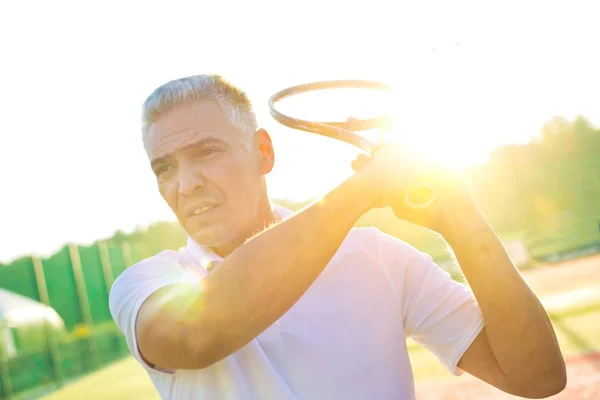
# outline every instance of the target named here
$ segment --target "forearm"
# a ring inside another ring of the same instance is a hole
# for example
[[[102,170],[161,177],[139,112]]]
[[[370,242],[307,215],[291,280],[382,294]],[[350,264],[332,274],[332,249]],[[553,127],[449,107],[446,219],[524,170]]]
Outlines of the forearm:
[[[467,207],[462,215],[443,235],[453,250],[464,274],[472,289],[480,307],[484,318],[489,345],[502,372],[510,382],[526,383],[531,375],[552,377],[562,373],[556,369],[562,365],[562,357],[553,328],[546,312],[507,254],[502,243],[479,211],[474,207]]]
[[[288,219],[259,234],[233,252],[205,280],[205,290],[200,301],[205,304],[198,322],[204,325],[203,332],[212,332],[219,346],[209,346],[219,353],[216,358],[229,354],[244,345],[281,317],[302,295],[319,275],[334,255],[342,242],[359,217],[371,207],[373,202],[364,192],[365,186],[359,175],[355,175],[332,191],[321,200]]]

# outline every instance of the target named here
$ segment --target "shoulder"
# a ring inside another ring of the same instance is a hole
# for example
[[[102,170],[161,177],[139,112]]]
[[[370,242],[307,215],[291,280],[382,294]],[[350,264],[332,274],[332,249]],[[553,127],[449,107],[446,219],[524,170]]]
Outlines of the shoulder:
[[[166,250],[140,261],[124,270],[114,281],[109,294],[109,307],[113,313],[126,304],[142,301],[155,291],[166,286],[177,283],[184,283],[196,281],[203,276],[201,270],[197,266],[193,258],[183,247],[180,251]]]
[[[345,265],[352,264],[360,264],[361,268],[365,268],[372,273],[375,268],[394,280],[403,280],[406,275],[406,270],[420,267],[432,262],[431,257],[407,242],[399,238],[373,227],[357,227],[350,231],[337,252],[335,257]]]
[[[348,251],[356,250],[366,252],[373,257],[379,260],[387,262],[394,260],[405,260],[417,258],[424,254],[412,245],[405,241],[382,231],[375,227],[358,227],[351,230],[347,236],[343,244],[343,250]]]
[[[183,269],[186,265],[192,261],[187,253],[183,249],[178,251],[172,250],[165,250],[152,256],[142,260],[125,269],[115,280],[113,284],[113,288],[133,278],[167,275],[175,271]]]
[[[410,285],[429,276],[444,276],[449,274],[434,261],[430,254],[420,250],[405,240],[384,232],[374,227],[366,228],[353,228],[344,242],[342,254],[354,260],[359,259],[357,252],[362,256],[367,256],[369,260],[368,264],[370,268],[376,267],[392,281],[401,286]]]

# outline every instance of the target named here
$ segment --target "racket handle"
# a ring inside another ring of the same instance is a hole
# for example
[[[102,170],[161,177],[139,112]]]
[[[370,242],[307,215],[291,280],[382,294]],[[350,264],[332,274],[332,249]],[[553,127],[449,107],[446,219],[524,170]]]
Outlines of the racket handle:
[[[435,202],[436,198],[436,193],[435,188],[431,185],[427,183],[420,183],[410,187],[406,190],[405,195],[405,201],[410,207],[415,208],[426,208],[430,206]]]

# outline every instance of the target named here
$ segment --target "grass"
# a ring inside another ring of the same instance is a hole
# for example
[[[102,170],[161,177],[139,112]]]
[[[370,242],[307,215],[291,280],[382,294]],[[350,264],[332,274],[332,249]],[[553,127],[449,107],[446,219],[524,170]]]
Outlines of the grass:
[[[98,372],[90,375],[43,398],[47,400],[95,399],[128,400],[159,400],[160,398],[143,368],[131,357],[121,360]]]

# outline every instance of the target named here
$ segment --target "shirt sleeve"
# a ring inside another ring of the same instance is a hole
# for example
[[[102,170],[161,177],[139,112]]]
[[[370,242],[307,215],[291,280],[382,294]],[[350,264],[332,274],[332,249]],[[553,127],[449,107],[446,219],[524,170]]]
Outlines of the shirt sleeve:
[[[172,284],[185,283],[198,284],[202,276],[201,270],[190,267],[190,261],[180,253],[172,251],[167,251],[145,260],[126,269],[115,281],[110,291],[109,302],[110,311],[114,321],[125,337],[129,350],[134,357],[148,372],[161,374],[162,373],[171,374],[175,371],[161,369],[150,365],[142,358],[138,347],[136,335],[136,322],[138,314],[143,304],[153,293]]]
[[[457,366],[459,360],[483,328],[484,323],[480,308],[472,292],[467,286],[452,279],[449,273],[441,269],[430,256],[390,235],[382,234],[379,245],[381,256],[390,267],[401,301],[402,318],[406,336],[412,338],[433,353],[446,369],[454,375],[461,375],[462,371]]]

